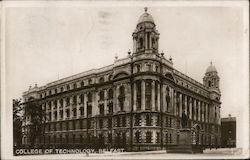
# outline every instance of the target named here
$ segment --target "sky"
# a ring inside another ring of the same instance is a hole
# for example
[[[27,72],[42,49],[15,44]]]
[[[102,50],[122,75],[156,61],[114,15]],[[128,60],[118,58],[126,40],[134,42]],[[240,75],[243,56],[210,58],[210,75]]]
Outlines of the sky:
[[[248,77],[248,55],[245,51],[244,44],[246,40],[244,38],[249,31],[247,26],[244,26],[245,17],[242,6],[233,5],[225,6],[220,5],[216,6],[206,5],[202,6],[192,5],[187,6],[140,4],[138,5],[111,5],[110,7],[106,5],[73,5],[73,7],[43,5],[34,7],[14,7],[6,8],[5,13],[5,63],[6,83],[5,87],[6,95],[6,105],[10,108],[12,99],[17,98],[21,98],[23,92],[36,83],[41,86],[53,81],[91,69],[105,66],[113,63],[116,55],[120,58],[126,57],[128,50],[133,50],[132,41],[132,34],[135,28],[140,15],[144,13],[144,6],[148,5],[148,12],[153,16],[157,29],[160,33],[159,46],[159,50],[164,52],[166,58],[172,57],[175,68],[202,83],[202,79],[211,60],[217,69],[220,79],[221,101],[221,116],[225,118],[229,114],[236,117],[238,122],[245,124],[247,119],[245,112],[247,111]],[[236,143],[242,146],[243,142],[242,138],[244,130],[238,124],[237,129],[239,139]]]

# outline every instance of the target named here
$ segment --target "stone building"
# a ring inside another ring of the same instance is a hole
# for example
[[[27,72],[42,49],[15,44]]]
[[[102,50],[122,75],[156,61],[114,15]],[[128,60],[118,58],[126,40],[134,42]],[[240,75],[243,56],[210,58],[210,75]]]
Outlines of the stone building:
[[[229,113],[229,116],[227,117],[221,118],[221,147],[225,148],[228,147],[234,147],[235,149],[236,145],[236,117],[232,117]]]
[[[133,40],[133,53],[129,52],[126,58],[120,59],[116,58],[113,64],[105,67],[84,72],[52,82],[40,87],[36,86],[31,88],[23,94],[24,104],[28,104],[31,99],[39,104],[47,114],[45,138],[41,137],[36,139],[36,144],[45,144],[55,146],[78,146],[82,147],[97,141],[107,147],[122,147],[129,151],[134,150],[153,150],[160,149],[168,145],[173,145],[178,143],[178,130],[181,126],[181,116],[184,111],[188,117],[188,127],[198,124],[201,129],[200,136],[200,144],[204,146],[214,146],[220,144],[220,100],[219,79],[216,68],[212,64],[207,68],[202,84],[182,73],[174,68],[172,59],[165,59],[164,53],[160,53],[158,49],[160,35],[156,28],[153,18],[145,8],[145,12],[141,15],[132,36]],[[27,116],[23,122],[23,144],[29,144],[28,131],[30,117]]]

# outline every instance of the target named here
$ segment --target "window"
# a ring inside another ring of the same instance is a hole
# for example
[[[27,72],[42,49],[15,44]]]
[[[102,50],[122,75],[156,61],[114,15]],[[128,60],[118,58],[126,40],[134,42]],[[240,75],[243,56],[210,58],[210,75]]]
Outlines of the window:
[[[84,103],[84,95],[82,93],[79,97],[80,99],[80,103]]]
[[[87,115],[90,116],[92,115],[92,107],[93,106],[89,105],[87,107]]]
[[[92,102],[92,94],[90,93],[89,92],[87,98],[88,96],[88,102]]]
[[[84,85],[84,81],[81,81],[81,87],[85,86]]]
[[[141,115],[136,115],[135,118],[135,126],[140,126],[141,121],[140,116]]]
[[[73,105],[76,105],[77,103],[77,97],[75,96],[73,96]]]
[[[112,118],[109,118],[108,121],[108,128],[112,128]]]
[[[66,130],[69,130],[69,122],[68,121],[64,122],[66,123]]]
[[[74,121],[76,120],[72,121],[72,129],[75,130],[76,128],[76,121]]]
[[[108,94],[108,98],[109,100],[113,99],[113,90],[111,89],[109,89]]]
[[[122,117],[122,126],[125,127],[126,127],[126,117],[124,117],[126,116]]]
[[[54,119],[57,120],[57,111],[54,111]]]
[[[62,93],[64,90],[62,86],[60,90],[61,90]]]
[[[67,106],[71,105],[70,104],[70,98],[68,97],[67,96],[66,101]]]
[[[152,71],[152,67],[151,64],[147,64],[147,71]]]
[[[146,126],[151,126],[152,124],[152,122],[151,115],[146,115]]]
[[[151,143],[152,137],[152,132],[148,132],[150,131],[146,132],[146,143]]]
[[[140,38],[139,41],[139,48],[142,49],[143,47],[143,38]]]
[[[100,101],[103,101],[104,99],[104,91],[100,91],[99,93],[99,97]]]
[[[140,65],[135,66],[137,67],[137,72],[140,72]]]
[[[60,110],[60,118],[63,119],[63,110]]]
[[[60,99],[60,106],[63,107],[63,99]]]
[[[103,83],[104,81],[104,77],[102,77],[99,79],[99,83]]]
[[[58,108],[57,107],[57,100],[54,100],[54,109]]]
[[[88,82],[89,85],[92,84],[92,79],[89,79]]]
[[[156,134],[156,143],[160,143],[160,133],[158,131]]]
[[[99,107],[99,111],[100,115],[104,115],[104,104],[100,104]]]
[[[123,111],[124,110],[124,106],[125,94],[125,87],[123,86],[122,85],[119,89],[119,95],[118,99],[119,99],[120,110]]]
[[[69,136],[67,135],[65,135],[66,143],[70,142],[69,141]]]
[[[77,88],[77,84],[75,82],[73,85],[74,90],[75,89]]]
[[[156,126],[160,126],[160,115],[157,116]]]
[[[84,107],[80,107],[80,115],[84,115]]]
[[[111,101],[108,105],[108,109],[109,113],[113,113],[113,103]]]
[[[70,117],[70,109],[67,109],[66,112],[67,117]]]
[[[136,143],[140,143],[141,141],[141,133],[138,131],[136,131],[135,134]]]
[[[75,143],[75,135],[74,133],[72,139],[73,143]]]
[[[49,94],[50,96],[52,93],[50,89]]]
[[[103,120],[101,118],[99,121],[99,128],[102,129],[103,127]]]
[[[54,93],[57,94],[57,89],[56,90],[55,88]]]
[[[155,69],[156,70],[154,71],[159,72],[159,68],[156,64]]]
[[[59,125],[59,130],[62,131],[62,122],[60,122]]]
[[[73,113],[73,116],[76,117],[77,115],[77,109],[75,108],[72,109]]]
[[[67,90],[70,90],[70,85],[67,85]]]
[[[112,134],[110,132],[108,135],[108,143],[112,143]]]
[[[120,127],[120,117],[117,117],[117,127]]]

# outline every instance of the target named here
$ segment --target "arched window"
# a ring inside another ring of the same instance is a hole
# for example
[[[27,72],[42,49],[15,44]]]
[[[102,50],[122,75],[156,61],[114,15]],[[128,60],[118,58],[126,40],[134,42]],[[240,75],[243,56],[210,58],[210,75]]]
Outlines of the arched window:
[[[143,38],[140,38],[139,41],[139,48],[142,49],[143,47]]]
[[[104,81],[104,77],[102,77],[99,79],[99,83],[103,83]]]
[[[211,81],[208,81],[208,86],[211,87]]]
[[[67,90],[70,90],[70,85],[67,85]]]
[[[137,67],[137,72],[140,72],[140,65],[135,66]]]
[[[84,85],[84,81],[81,81],[81,87],[85,86]]]
[[[92,84],[92,79],[89,79],[88,81],[89,85]]]
[[[73,85],[74,90],[75,89],[77,88],[77,84],[75,82]]]

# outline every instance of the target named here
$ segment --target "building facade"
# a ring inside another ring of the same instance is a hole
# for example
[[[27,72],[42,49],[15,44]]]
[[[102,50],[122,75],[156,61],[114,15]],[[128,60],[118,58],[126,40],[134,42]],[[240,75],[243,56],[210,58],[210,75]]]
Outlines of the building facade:
[[[222,136],[221,137],[221,147],[225,148],[230,147],[236,147],[236,117],[231,117],[231,115],[227,116],[229,117],[221,118],[221,135],[224,135]]]
[[[30,99],[37,102],[47,114],[45,134],[45,138],[41,137],[36,139],[36,144],[44,144],[54,146],[66,145],[77,146],[85,146],[96,141],[108,147],[116,147],[124,148],[128,151],[135,150],[156,150],[169,145],[173,145],[178,143],[178,129],[181,128],[181,116],[184,111],[188,117],[188,126],[191,127],[195,124],[199,125],[201,129],[199,137],[201,146],[215,146],[220,144],[220,100],[219,79],[216,68],[212,64],[207,68],[202,84],[175,69],[171,58],[166,60],[163,53],[159,53],[158,48],[160,35],[156,28],[153,18],[146,10],[140,17],[135,30],[132,35],[133,43],[133,51],[128,53],[127,57],[122,59],[116,58],[113,64],[105,67],[88,71],[49,83],[47,85],[39,87],[36,85],[23,93],[24,105],[29,103]],[[27,116],[23,122],[23,144],[29,144],[28,131],[29,122],[30,118]]]

